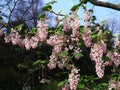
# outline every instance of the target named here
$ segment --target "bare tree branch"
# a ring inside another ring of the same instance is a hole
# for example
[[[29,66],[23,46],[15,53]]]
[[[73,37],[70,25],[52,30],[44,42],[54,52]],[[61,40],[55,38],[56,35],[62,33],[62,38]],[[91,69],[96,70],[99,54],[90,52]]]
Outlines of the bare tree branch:
[[[113,9],[120,11],[120,5],[107,2],[100,1],[96,0],[89,0],[89,2],[95,5],[105,7]]]

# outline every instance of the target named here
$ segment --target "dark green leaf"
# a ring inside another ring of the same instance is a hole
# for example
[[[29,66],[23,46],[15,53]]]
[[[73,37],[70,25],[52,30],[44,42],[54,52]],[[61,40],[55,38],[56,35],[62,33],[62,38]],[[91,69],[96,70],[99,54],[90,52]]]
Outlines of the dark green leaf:
[[[43,7],[42,10],[43,11],[49,11],[53,8],[52,7],[51,5],[47,5]]]
[[[38,17],[39,21],[40,19],[45,17],[46,16],[45,13],[43,13],[39,15]]]
[[[92,20],[94,20],[95,22],[96,18],[95,16],[94,16],[92,16]]]
[[[29,67],[25,66],[27,65],[22,64],[18,64],[18,66],[16,67],[21,68],[23,69],[24,67],[24,69]]]
[[[47,5],[53,4],[58,2],[54,0],[53,0],[52,1],[46,4]]]
[[[38,60],[34,62],[33,65],[37,65],[44,64],[48,63],[48,60]]]
[[[71,9],[71,11],[75,11],[75,10],[79,9],[80,5],[81,4],[76,4],[78,5],[74,5]]]
[[[89,0],[82,0],[82,3],[86,4],[88,1]]]
[[[106,83],[101,83],[101,85],[105,87],[106,86],[108,86],[108,84]]]
[[[80,84],[76,87],[79,89],[84,89],[85,87],[85,85],[84,84]]]
[[[102,60],[107,61],[111,60],[110,59],[109,57],[104,56],[103,55]]]
[[[64,85],[63,84],[67,81],[60,81],[57,86],[59,87]]]
[[[88,79],[84,79],[84,82],[88,82],[89,80]]]
[[[41,60],[38,60],[34,62],[33,65],[37,65],[40,64]]]
[[[89,11],[89,12],[93,13],[94,12],[91,8]]]

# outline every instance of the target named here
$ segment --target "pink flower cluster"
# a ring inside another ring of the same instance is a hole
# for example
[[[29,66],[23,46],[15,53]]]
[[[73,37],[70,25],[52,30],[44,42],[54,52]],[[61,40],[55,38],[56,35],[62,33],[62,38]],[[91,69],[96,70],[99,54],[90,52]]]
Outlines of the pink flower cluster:
[[[62,90],[69,90],[69,86],[66,82],[62,87]]]
[[[37,37],[38,35],[39,39],[40,42],[46,41],[46,39],[48,35],[48,31],[47,31],[49,28],[47,23],[46,25],[47,21],[46,19],[41,19],[38,23],[37,25],[38,29]]]
[[[69,75],[69,85],[71,90],[76,90],[78,83],[78,82],[80,75],[78,74],[78,70],[75,68],[74,67],[71,71],[71,73]]]
[[[82,38],[84,42],[86,47],[91,47],[92,43],[91,35],[91,31],[90,28],[86,28],[84,31],[83,35],[82,33]]]
[[[38,25],[38,33],[34,36],[30,37],[29,35],[26,35],[24,39],[21,39],[21,37],[19,33],[15,30],[11,30],[11,32],[10,33],[5,35],[5,39],[4,37],[6,43],[8,43],[12,42],[13,45],[19,45],[21,47],[25,47],[28,51],[30,48],[34,48],[33,49],[37,47],[38,43],[41,42],[46,41],[47,36],[48,34],[47,30],[48,28],[48,24],[47,26],[46,21],[47,20],[43,19],[39,21],[37,27]]]
[[[116,81],[112,82],[114,81],[111,82],[110,80],[108,90],[120,90],[120,81]]]
[[[102,58],[104,53],[106,52],[106,47],[105,49],[106,45],[106,44],[102,42],[103,43],[98,43],[93,45],[91,48],[90,56],[91,60],[95,61],[96,65],[95,64],[96,72],[99,78],[102,78],[104,75],[104,70],[105,66],[104,66]]]
[[[114,42],[114,50],[111,54],[109,51],[108,56],[110,59],[110,61],[105,62],[105,65],[112,65],[112,62],[117,68],[120,64],[120,53],[118,51],[120,48],[120,41],[118,39],[117,37]]]
[[[52,52],[52,55],[50,57],[50,62],[48,64],[49,69],[57,68],[56,67],[58,58],[58,54],[57,56],[56,52]]]
[[[117,67],[120,65],[120,54],[119,53],[115,51],[116,52],[113,52],[111,60],[112,60]]]
[[[76,46],[73,51],[74,51],[75,54],[78,54],[82,52],[81,48],[77,46]],[[78,61],[80,58],[80,56],[79,55],[75,55],[75,57]]]
[[[86,27],[90,26],[90,19],[91,19],[90,15],[90,11],[84,11],[84,19],[86,22]]]
[[[36,36],[32,36],[32,37],[26,35],[26,37],[24,38],[22,42],[27,50],[29,50],[30,48],[34,48],[33,49],[37,47],[39,40],[40,39]]]
[[[62,46],[65,41],[66,43],[66,37],[63,35],[52,35],[54,36],[49,36],[51,37],[47,40],[47,44],[51,45],[52,47],[53,45],[53,50],[58,53],[62,51]]]
[[[71,21],[70,17],[68,17],[64,19],[63,24],[63,28],[65,32],[70,32],[71,30],[70,31],[71,27]]]
[[[80,22],[78,19],[74,18],[71,23],[72,30],[71,39],[72,41],[77,42],[79,41],[80,36],[79,32]]]
[[[90,12],[88,11],[84,11],[84,20],[89,21],[90,21]]]
[[[13,45],[15,45],[19,44],[20,40],[21,41],[19,33],[15,30],[13,30],[9,33],[11,34],[6,34],[4,38],[6,43],[8,43],[12,42]]]
[[[64,64],[67,60],[67,56],[63,57],[65,56],[60,57],[59,54],[61,52],[65,50],[65,48],[63,46],[66,41],[66,37],[63,35],[56,35],[52,36],[49,36],[51,37],[47,40],[47,44],[51,45],[52,47],[53,45],[52,55],[50,57],[50,61],[48,65],[49,69],[52,69],[56,67],[57,64],[58,66],[61,70],[64,66]]]
[[[75,42],[79,41],[79,36],[80,38],[79,32],[80,22],[77,18],[76,19],[74,15],[72,15],[70,16],[65,18],[63,23],[63,27],[64,31],[68,33],[68,32],[72,32],[71,35],[71,40],[75,41]]]
[[[63,69],[65,63],[68,59],[67,56],[60,58],[58,53],[57,53],[53,51],[51,56],[50,57],[50,62],[48,64],[49,69],[50,69],[56,68],[57,64],[59,68],[62,69]]]

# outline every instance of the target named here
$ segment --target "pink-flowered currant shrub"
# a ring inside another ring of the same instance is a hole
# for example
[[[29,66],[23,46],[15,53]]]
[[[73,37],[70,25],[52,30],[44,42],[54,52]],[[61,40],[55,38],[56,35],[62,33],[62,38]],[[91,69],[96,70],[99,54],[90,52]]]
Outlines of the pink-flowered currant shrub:
[[[75,65],[72,60],[72,59],[74,56],[76,60],[80,60],[81,58],[81,54],[83,53],[81,45],[85,45],[83,46],[90,49],[90,52],[88,56],[90,57],[91,61],[95,62],[95,67],[96,73],[99,78],[103,78],[104,76],[105,70],[105,66],[110,66],[114,64],[117,68],[118,67],[120,66],[120,53],[117,51],[120,50],[120,41],[119,39],[115,39],[113,47],[113,51],[109,53],[107,50],[107,44],[104,39],[103,36],[103,32],[100,28],[100,26],[98,26],[93,30],[90,25],[92,20],[90,13],[90,11],[86,10],[84,12],[84,19],[86,23],[85,27],[81,29],[80,26],[81,26],[80,21],[77,16],[77,13],[75,12],[71,12],[73,13],[67,16],[63,19],[63,23],[62,21],[61,23],[58,17],[55,17],[55,21],[56,25],[62,24],[62,28],[59,29],[60,33],[56,33],[54,32],[50,33],[49,30],[50,29],[48,23],[47,25],[48,20],[45,18],[43,18],[38,21],[36,34],[34,35],[25,34],[25,38],[21,38],[21,36],[17,30],[15,29],[11,30],[11,32],[5,35],[4,39],[6,43],[10,43],[10,41],[13,45],[17,45],[21,47],[25,47],[27,49],[25,50],[36,49],[39,44],[40,43],[44,42],[51,46],[52,46],[52,52],[49,58],[50,59],[48,64],[47,65],[49,69],[53,69],[57,67],[61,68],[59,69],[63,69],[65,68],[68,70],[70,70],[70,73],[68,78],[68,82],[65,82],[63,86],[62,85],[62,90],[76,90],[79,82],[80,75],[78,71],[79,71]],[[93,31],[97,31],[96,36],[95,38],[92,38],[92,32],[95,32]],[[104,56],[109,57],[109,59],[108,61],[104,61],[103,58]],[[3,34],[3,32],[1,29],[0,32],[0,38]],[[113,83],[110,83],[110,87],[114,87]]]

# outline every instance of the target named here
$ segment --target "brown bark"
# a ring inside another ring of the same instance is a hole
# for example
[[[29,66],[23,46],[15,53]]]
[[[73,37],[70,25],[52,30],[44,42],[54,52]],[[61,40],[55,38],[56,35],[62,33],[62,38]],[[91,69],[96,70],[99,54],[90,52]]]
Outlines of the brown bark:
[[[96,0],[89,0],[89,2],[95,5],[105,7],[116,10],[120,11],[120,5],[107,2],[100,1]]]

